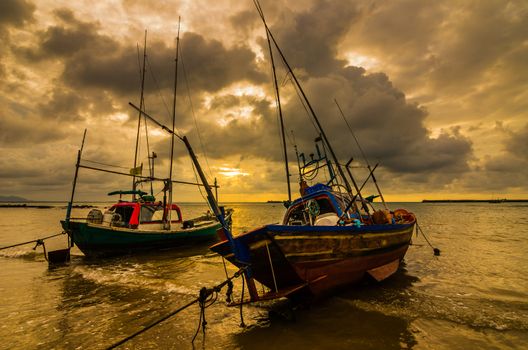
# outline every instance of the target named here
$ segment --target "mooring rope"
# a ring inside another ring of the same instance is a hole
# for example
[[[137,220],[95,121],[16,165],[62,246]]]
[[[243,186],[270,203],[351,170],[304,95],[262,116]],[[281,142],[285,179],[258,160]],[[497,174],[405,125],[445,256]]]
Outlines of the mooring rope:
[[[201,326],[204,336],[207,323],[205,319],[205,309],[216,302],[218,294],[224,286],[228,285],[227,298],[228,303],[231,299],[231,296],[233,283],[232,280],[240,276],[247,267],[242,267],[238,271],[221,283],[211,288],[203,287],[200,291],[199,296],[186,304],[157,320],[140,330],[113,344],[105,349],[109,350],[113,349],[125,343],[175,315],[196,303],[200,303],[200,316],[198,328],[196,333],[192,340],[193,343]]]
[[[420,231],[428,244],[433,250],[433,252],[435,256],[439,256],[440,254],[440,249],[435,247],[431,244],[429,240],[421,228],[418,224],[417,220],[416,222],[417,232]]]
[[[39,245],[44,245],[44,240],[61,235],[66,234],[66,232],[61,232],[61,233],[37,239],[8,246],[2,247],[0,247],[0,250],[2,250],[15,247],[29,244],[33,243],[37,243],[37,244],[34,249]]]

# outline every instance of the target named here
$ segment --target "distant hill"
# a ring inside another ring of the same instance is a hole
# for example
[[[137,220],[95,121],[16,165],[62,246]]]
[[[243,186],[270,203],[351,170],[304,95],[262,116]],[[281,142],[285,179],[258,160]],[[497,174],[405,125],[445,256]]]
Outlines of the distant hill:
[[[16,196],[0,196],[0,202],[29,202],[29,200],[25,198]]]

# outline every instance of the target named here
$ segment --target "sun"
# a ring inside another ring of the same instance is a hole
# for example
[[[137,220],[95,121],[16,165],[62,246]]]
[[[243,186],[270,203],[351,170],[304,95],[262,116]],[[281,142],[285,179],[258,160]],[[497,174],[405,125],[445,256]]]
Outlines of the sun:
[[[221,167],[218,169],[220,170],[218,173],[226,177],[227,177],[248,176],[250,174],[240,170],[239,168]]]

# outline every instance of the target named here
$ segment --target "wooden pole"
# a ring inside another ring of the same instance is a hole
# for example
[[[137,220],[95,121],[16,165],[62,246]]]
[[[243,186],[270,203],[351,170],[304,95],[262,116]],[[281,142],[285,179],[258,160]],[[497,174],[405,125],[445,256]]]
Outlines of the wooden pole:
[[[143,110],[144,102],[144,88],[145,76],[146,54],[146,50],[147,30],[145,30],[144,45],[143,55],[142,76],[141,82],[140,103],[140,109]],[[136,140],[134,160],[134,175],[135,173],[135,169],[137,166],[138,149],[139,143],[140,132],[141,122],[141,113],[139,113],[138,118],[138,123]],[[135,177],[133,177],[132,182],[132,188],[134,192],[136,189],[136,184]],[[137,194],[133,193],[132,196],[132,200],[135,200]]]
[[[68,229],[70,228],[70,224],[71,214],[73,203],[76,186],[76,184],[78,176],[78,172],[80,167],[80,163],[82,152],[84,145],[87,129],[85,129],[83,135],[82,144],[81,142],[81,147],[78,151],[76,164],[73,182],[72,186],[72,190],[70,200],[68,204],[65,221],[66,225],[65,225]],[[73,240],[71,236],[70,237],[71,232],[68,232],[69,236],[69,247],[73,246]]]
[[[169,194],[168,205],[169,209],[168,214],[168,219],[165,223],[166,227],[169,231],[171,226],[172,198],[173,194],[172,189],[172,180],[173,164],[174,142],[174,132],[175,128],[176,108],[177,89],[178,75],[178,63],[179,49],[179,45],[180,27],[181,19],[179,16],[178,28],[178,32],[176,40],[176,50],[175,63],[174,84],[173,99],[172,122],[171,145],[170,159],[169,180]]]
[[[86,134],[87,130],[85,128],[84,132],[81,147],[78,151],[76,164],[73,182],[71,195],[70,200],[68,204],[66,216],[65,220],[68,228],[69,226],[69,222],[71,217],[71,213],[74,197],[79,168],[80,166],[80,162]]]
[[[279,91],[276,74],[273,52],[269,36],[266,31],[271,64],[272,68],[273,75],[273,79],[275,91],[277,108],[279,113],[280,125],[280,129],[281,133],[284,156],[286,178],[288,194],[288,202],[291,203],[291,195],[290,176],[288,164],[287,148],[286,143],[285,136],[284,123],[282,111]]]
[[[328,147],[337,169],[341,177],[350,196],[353,196],[352,189],[333,149],[316,115],[316,114],[296,76],[277,43],[274,37],[266,23],[264,15],[259,3],[258,0],[254,0],[254,3],[257,9],[262,20],[266,30],[269,36],[273,42],[282,60],[287,68],[293,79],[295,83],[302,95],[313,118],[316,123],[319,130],[324,141]]]

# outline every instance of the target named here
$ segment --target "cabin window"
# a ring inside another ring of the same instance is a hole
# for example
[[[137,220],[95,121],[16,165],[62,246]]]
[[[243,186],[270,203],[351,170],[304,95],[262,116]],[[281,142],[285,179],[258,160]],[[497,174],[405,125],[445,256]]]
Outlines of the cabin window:
[[[287,224],[290,225],[306,225],[308,221],[308,215],[305,211],[304,205],[302,204],[301,204],[291,210],[290,215],[289,215]]]
[[[317,205],[314,210],[317,213],[310,213],[310,210],[306,207],[310,201],[306,202],[298,205],[291,210],[289,216],[287,220],[287,225],[308,225],[315,220],[315,217],[328,213],[337,213],[334,207],[328,198],[319,198],[311,200],[312,201],[316,201]],[[313,216],[310,218],[310,214]]]
[[[161,207],[143,206],[141,206],[139,222],[142,223],[155,221],[155,219],[153,219],[153,217],[157,209],[161,209]],[[162,210],[159,211],[162,213]],[[161,219],[162,218],[158,219],[161,220]]]
[[[115,207],[114,213],[119,214],[121,217],[121,221],[124,225],[128,225],[128,224],[130,221],[134,208],[135,207],[123,206],[117,206],[119,207]]]
[[[319,215],[325,214],[328,213],[335,213],[336,211],[330,201],[326,198],[321,198],[316,200],[319,206]]]
[[[163,214],[164,212],[163,207],[156,207],[154,212],[151,218],[151,222],[162,222],[163,218]]]
[[[162,222],[163,218],[163,207],[159,206],[161,207],[152,207],[148,208],[153,211],[149,214],[150,216],[150,220],[142,221],[140,222]],[[171,212],[171,221],[173,222],[180,221],[181,219],[179,213],[175,208]]]

